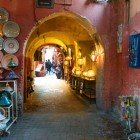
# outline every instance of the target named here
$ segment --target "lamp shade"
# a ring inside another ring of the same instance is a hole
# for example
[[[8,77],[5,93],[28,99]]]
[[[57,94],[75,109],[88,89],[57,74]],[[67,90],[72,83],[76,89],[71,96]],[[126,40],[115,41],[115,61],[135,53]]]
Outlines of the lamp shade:
[[[83,77],[84,75],[86,77],[88,73],[86,72],[88,71],[83,71],[82,75],[83,73]]]
[[[93,70],[88,70],[87,75],[87,77],[91,78],[92,77],[96,76],[95,71]]]

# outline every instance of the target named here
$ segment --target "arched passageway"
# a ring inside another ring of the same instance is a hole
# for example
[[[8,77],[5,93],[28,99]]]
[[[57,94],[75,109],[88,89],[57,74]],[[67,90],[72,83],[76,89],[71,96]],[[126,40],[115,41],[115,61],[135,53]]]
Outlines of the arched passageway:
[[[59,45],[61,49],[65,51],[65,60],[71,61],[72,64],[70,68],[70,73],[76,74],[79,69],[82,76],[82,72],[85,72],[92,71],[94,78],[96,77],[96,90],[98,94],[96,94],[97,104],[102,105],[103,91],[103,76],[104,56],[102,44],[99,36],[96,31],[95,27],[92,26],[88,20],[80,16],[73,13],[67,11],[63,11],[63,12],[56,13],[49,16],[37,22],[30,34],[25,43],[25,48],[24,52],[25,56],[24,67],[25,67],[24,72],[25,76],[24,85],[25,92],[24,99],[26,100],[27,97],[26,92],[27,85],[26,82],[28,73],[30,73],[32,77],[34,75],[33,70],[34,72],[34,64],[33,59],[35,51],[39,48],[44,45],[54,44],[55,45]],[[91,56],[91,55],[98,55],[98,57],[96,63],[92,61]],[[79,59],[83,60],[82,61],[82,67],[79,63]],[[68,51],[71,50],[71,52]]]
[[[21,121],[16,125],[17,130],[13,130],[11,134],[11,139],[39,139],[57,140],[59,139],[70,140],[74,139],[77,140],[84,139],[82,140],[99,139],[110,139],[123,138],[122,130],[121,126],[110,118],[106,113],[102,111],[97,109],[95,104],[92,104],[80,96],[77,95],[69,86],[65,80],[57,79],[56,78],[50,79],[54,75],[50,75],[45,77],[35,77],[35,83],[34,94],[33,92],[28,99],[26,93],[24,96],[26,102],[24,106],[25,112],[23,117]],[[25,44],[25,48],[24,55],[25,53],[24,66],[25,81],[24,86],[26,90],[26,79],[29,72],[33,77],[34,73],[34,55],[36,51],[42,48],[47,45],[56,45],[65,52],[64,55],[65,60],[72,64],[70,71],[75,75],[80,76],[76,74],[79,69],[83,72],[93,70],[95,74],[91,76],[96,76],[96,88],[97,92],[96,96],[97,100],[97,104],[102,104],[103,88],[103,67],[104,57],[103,50],[100,39],[96,32],[94,27],[85,19],[73,13],[68,12],[64,11],[59,13],[54,14],[46,18],[37,23],[29,36]],[[91,54],[97,54],[98,52],[98,57],[94,63],[91,58]],[[83,65],[78,65],[80,60],[84,61]],[[20,135],[21,136],[15,135],[15,133]]]

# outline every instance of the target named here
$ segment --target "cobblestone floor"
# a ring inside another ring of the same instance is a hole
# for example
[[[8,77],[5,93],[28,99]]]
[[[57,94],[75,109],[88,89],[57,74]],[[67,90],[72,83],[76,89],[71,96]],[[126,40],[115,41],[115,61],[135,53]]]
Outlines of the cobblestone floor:
[[[121,127],[119,123],[114,121],[110,115],[102,111],[97,109],[95,104],[92,104],[87,101],[83,99],[78,97],[76,94],[72,93],[69,87],[65,81],[56,79],[52,79],[51,80],[52,76],[48,76],[43,78],[35,78],[35,92],[31,94],[27,102],[24,106],[24,112],[23,116],[18,119],[17,123],[13,125],[10,129],[10,135],[5,137],[1,137],[1,140],[126,140]]]

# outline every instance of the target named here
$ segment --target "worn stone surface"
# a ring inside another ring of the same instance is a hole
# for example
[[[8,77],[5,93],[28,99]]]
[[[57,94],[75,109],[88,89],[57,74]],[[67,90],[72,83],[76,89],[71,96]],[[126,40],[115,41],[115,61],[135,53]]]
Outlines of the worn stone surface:
[[[50,77],[46,77],[42,78],[35,78],[35,92],[29,97],[28,101],[24,106],[25,110],[23,116],[17,120],[17,124],[14,124],[10,129],[11,134],[6,137],[2,137],[1,140],[122,140],[126,140],[121,126],[118,122],[115,122],[112,116],[102,111],[97,109],[95,104],[91,103],[80,96],[75,94],[73,90],[72,92],[69,87],[65,81],[56,79],[50,79]]]

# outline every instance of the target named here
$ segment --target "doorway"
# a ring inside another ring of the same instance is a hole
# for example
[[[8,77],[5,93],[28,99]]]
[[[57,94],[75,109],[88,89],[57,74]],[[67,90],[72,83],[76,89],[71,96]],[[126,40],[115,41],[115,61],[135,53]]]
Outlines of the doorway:
[[[35,51],[39,49],[45,45],[50,45],[55,44],[55,45],[60,47],[61,48],[59,49],[64,51],[65,60],[62,61],[66,64],[68,60],[68,62],[70,66],[70,70],[68,73],[78,74],[76,72],[80,70],[81,74],[88,71],[92,72],[92,76],[96,76],[96,89],[98,92],[98,94],[96,94],[97,102],[100,106],[102,106],[103,100],[103,82],[104,76],[103,78],[104,68],[104,56],[103,49],[101,40],[95,29],[89,22],[89,21],[83,18],[76,14],[66,11],[62,11],[64,12],[57,13],[45,18],[39,22],[41,23],[36,25],[33,29],[30,34],[28,40],[25,45],[25,65],[26,69],[24,71],[25,77],[24,84],[25,90],[26,88],[26,79],[28,71],[32,71],[34,67],[33,56],[34,58]],[[96,51],[98,55],[98,59],[96,62],[92,62],[91,55],[96,53]],[[24,96],[25,100],[26,100],[26,92]],[[71,57],[71,52],[72,52],[73,55]],[[71,51],[70,53],[69,50],[71,50]],[[66,25],[68,26],[63,26]]]

